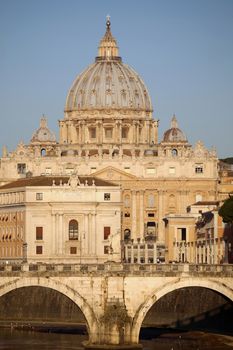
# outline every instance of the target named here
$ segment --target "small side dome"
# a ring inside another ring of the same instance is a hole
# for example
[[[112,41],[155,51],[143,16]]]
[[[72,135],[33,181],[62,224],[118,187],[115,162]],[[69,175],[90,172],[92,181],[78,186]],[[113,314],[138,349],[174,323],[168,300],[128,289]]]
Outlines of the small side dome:
[[[165,132],[163,138],[163,142],[186,142],[188,141],[184,133],[178,127],[178,123],[175,115],[173,115],[171,122],[171,128],[166,131]]]
[[[40,121],[40,126],[35,132],[32,137],[31,142],[32,143],[43,143],[45,142],[54,143],[56,142],[56,138],[54,133],[50,131],[48,127],[47,126],[47,119],[43,116]]]

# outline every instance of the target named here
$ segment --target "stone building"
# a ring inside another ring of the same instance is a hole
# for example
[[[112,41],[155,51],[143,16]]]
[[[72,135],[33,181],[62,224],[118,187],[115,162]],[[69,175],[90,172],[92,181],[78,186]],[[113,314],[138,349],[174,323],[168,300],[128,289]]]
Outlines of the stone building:
[[[0,258],[6,260],[22,260],[30,262],[44,262],[61,263],[66,262],[93,263],[111,260],[120,261],[121,257],[120,236],[121,208],[121,194],[120,187],[98,178],[88,177],[78,177],[74,175],[70,177],[65,176],[61,177],[42,176],[17,180],[0,188]]]
[[[186,213],[182,214],[169,214],[164,218],[166,230],[165,239],[167,249],[166,250],[166,262],[180,262],[217,264],[221,263],[228,262],[227,253],[228,255],[228,242],[226,242],[225,231],[225,225],[218,213],[219,205],[219,201],[200,201],[188,207]]]
[[[164,255],[161,249],[165,247],[165,231],[164,216],[171,214],[184,214],[188,206],[198,201],[212,201],[218,198],[218,179],[217,158],[215,150],[207,150],[202,142],[198,141],[195,146],[190,145],[186,136],[178,126],[176,115],[172,117],[170,128],[165,132],[161,141],[158,140],[158,120],[153,118],[153,109],[149,93],[145,84],[137,73],[121,59],[116,41],[111,32],[110,21],[107,19],[105,36],[100,41],[96,60],[77,76],[68,93],[65,105],[64,118],[59,120],[60,135],[58,142],[48,127],[46,118],[42,117],[39,128],[33,135],[29,144],[19,143],[15,151],[10,152],[4,147],[0,164],[0,181],[2,185],[20,178],[35,176],[67,176],[75,173],[81,176],[89,176],[113,182],[121,187],[122,200],[121,213],[121,240],[128,244],[156,244],[160,247],[159,256]],[[178,226],[182,229],[182,221]]]

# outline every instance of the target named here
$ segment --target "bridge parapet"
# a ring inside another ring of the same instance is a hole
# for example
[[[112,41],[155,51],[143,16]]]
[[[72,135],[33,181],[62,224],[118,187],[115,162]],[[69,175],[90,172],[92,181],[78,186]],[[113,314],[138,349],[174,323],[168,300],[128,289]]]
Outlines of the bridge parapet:
[[[218,265],[196,264],[126,264],[111,262],[103,264],[29,264],[25,263],[21,264],[11,263],[0,265],[0,296],[17,289],[24,287],[38,286],[53,289],[69,298],[80,308],[86,320],[89,336],[89,343],[85,345],[85,349],[137,349],[141,347],[138,345],[140,328],[147,312],[157,301],[165,295],[178,289],[188,287],[202,287],[217,291],[233,302],[233,265],[227,264]]]
[[[28,264],[4,264],[0,265],[0,276],[16,276],[24,274],[31,275],[62,276],[66,275],[71,276],[79,275],[78,276],[102,275],[131,276],[173,276],[199,276],[203,275],[213,277],[220,275],[222,277],[233,277],[233,264],[220,264],[216,265],[202,264],[131,264],[126,264],[111,262],[103,264]]]

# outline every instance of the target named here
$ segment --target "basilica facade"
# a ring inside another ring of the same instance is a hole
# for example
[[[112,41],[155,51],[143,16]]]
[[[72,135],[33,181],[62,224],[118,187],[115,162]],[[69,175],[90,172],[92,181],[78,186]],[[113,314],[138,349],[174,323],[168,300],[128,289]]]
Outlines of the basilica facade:
[[[41,118],[39,127],[34,133],[29,144],[19,143],[15,151],[9,152],[4,146],[0,166],[1,195],[9,187],[9,183],[23,178],[32,179],[39,176],[47,178],[69,177],[74,175],[103,180],[119,187],[121,193],[120,204],[121,218],[114,225],[120,229],[119,241],[124,245],[132,244],[156,246],[157,252],[152,252],[153,262],[158,255],[163,259],[165,248],[165,218],[187,214],[187,207],[197,202],[206,201],[216,201],[218,197],[218,159],[214,149],[208,150],[201,141],[191,146],[184,132],[180,129],[175,114],[171,118],[171,124],[164,133],[162,140],[158,140],[159,121],[153,118],[153,109],[150,96],[145,84],[139,75],[129,66],[122,62],[116,40],[112,35],[110,21],[107,19],[105,36],[101,39],[95,61],[76,77],[68,93],[65,105],[64,118],[59,120],[59,141],[48,127],[46,117]],[[178,220],[171,240],[182,240],[182,232],[186,232],[185,239],[193,238],[193,229],[182,220]],[[61,206],[58,211],[61,225],[66,217]],[[1,216],[6,214],[7,206],[0,205]],[[82,206],[78,205],[76,212],[80,212]],[[95,214],[94,206],[89,214]],[[141,258],[139,253],[136,261]],[[116,205],[118,211],[118,201]]]

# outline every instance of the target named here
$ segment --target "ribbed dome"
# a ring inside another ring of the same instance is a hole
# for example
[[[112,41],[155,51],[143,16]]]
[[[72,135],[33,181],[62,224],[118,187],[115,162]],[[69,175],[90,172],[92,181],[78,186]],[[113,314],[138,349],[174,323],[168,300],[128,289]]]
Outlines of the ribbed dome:
[[[91,65],[78,76],[74,82],[69,92],[67,97],[65,110],[66,112],[78,110],[99,109],[122,109],[140,110],[148,112],[152,112],[152,104],[146,87],[144,83],[137,73],[132,68],[127,65],[122,63],[121,59],[118,55],[118,49],[116,41],[112,35],[110,29],[110,22],[108,18],[106,25],[107,25],[106,32],[101,41],[95,63]]]
[[[48,127],[47,126],[47,121],[45,117],[42,117],[40,121],[40,126],[33,135],[31,141],[31,143],[46,142],[52,142],[52,143],[56,142],[56,138],[54,133],[50,131]]]
[[[178,127],[177,119],[176,118],[174,114],[171,123],[171,128],[166,131],[165,132],[163,138],[163,142],[187,142],[187,139],[185,135]]]

